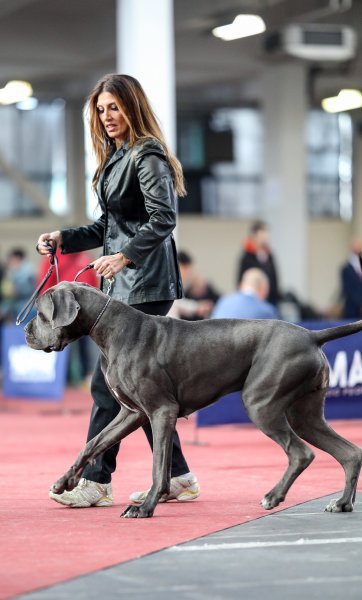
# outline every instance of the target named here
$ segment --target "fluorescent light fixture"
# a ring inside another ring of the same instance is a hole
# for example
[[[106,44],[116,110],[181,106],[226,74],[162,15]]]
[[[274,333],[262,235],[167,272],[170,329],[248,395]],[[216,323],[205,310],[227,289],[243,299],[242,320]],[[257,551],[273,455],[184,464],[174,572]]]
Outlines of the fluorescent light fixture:
[[[0,88],[0,104],[11,104],[19,102],[32,95],[33,92],[32,87],[28,82],[18,80],[14,80],[7,83],[4,88]]]
[[[223,26],[217,27],[212,30],[213,35],[222,39],[225,41],[229,41],[258,34],[264,32],[266,28],[264,21],[260,16],[248,14],[241,15],[237,15],[232,23]]]
[[[16,108],[20,110],[31,110],[35,109],[38,105],[39,103],[36,97],[29,97],[17,103],[16,104]]]
[[[362,107],[362,95],[361,91],[353,89],[342,89],[337,96],[327,98],[323,99],[321,103],[323,109],[327,112],[331,113],[335,113],[354,109]]]

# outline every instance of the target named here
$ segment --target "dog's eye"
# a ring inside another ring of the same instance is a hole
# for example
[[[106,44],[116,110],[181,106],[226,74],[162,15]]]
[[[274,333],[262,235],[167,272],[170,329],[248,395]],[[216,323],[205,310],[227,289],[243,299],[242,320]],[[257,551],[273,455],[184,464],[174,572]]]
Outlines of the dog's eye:
[[[44,315],[42,314],[44,313],[38,312],[38,316],[40,320],[44,321],[45,319]]]

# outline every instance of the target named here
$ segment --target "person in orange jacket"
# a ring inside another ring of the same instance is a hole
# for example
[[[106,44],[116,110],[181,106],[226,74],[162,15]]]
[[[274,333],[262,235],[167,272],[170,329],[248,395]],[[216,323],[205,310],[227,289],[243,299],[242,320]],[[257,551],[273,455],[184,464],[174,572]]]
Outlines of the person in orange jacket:
[[[86,265],[94,261],[94,256],[90,253],[85,251],[71,254],[65,254],[57,253],[59,278],[60,281],[73,281],[78,272],[82,270]],[[79,360],[80,371],[79,375],[81,380],[86,383],[90,376],[94,366],[92,362],[90,342],[87,337],[83,337],[73,343],[77,349]],[[79,281],[98,288],[100,284],[100,280],[93,269],[89,269],[80,276]],[[44,256],[40,264],[36,279],[36,286],[40,283],[45,276],[49,268],[49,258]],[[42,289],[42,294],[57,283],[56,272],[54,268],[52,273]]]
[[[60,281],[73,281],[78,272],[88,264],[94,261],[94,256],[88,252],[84,251],[70,254],[65,254],[57,253],[59,275]],[[88,284],[94,287],[99,287],[100,283],[100,280],[93,269],[89,269],[82,274],[79,280]],[[49,258],[45,255],[41,261],[37,276],[36,286],[40,283],[45,276],[49,268]],[[42,293],[57,283],[55,268],[42,289]]]

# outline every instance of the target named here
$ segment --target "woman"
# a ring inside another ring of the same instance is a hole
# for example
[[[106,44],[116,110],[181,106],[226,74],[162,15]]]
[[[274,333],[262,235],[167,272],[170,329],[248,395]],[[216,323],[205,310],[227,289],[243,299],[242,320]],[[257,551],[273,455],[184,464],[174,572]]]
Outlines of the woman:
[[[48,254],[46,243],[52,242],[60,246],[62,253],[71,253],[103,246],[103,255],[92,263],[96,272],[102,278],[102,290],[110,278],[116,278],[111,293],[112,297],[120,300],[147,314],[166,316],[175,300],[183,295],[172,232],[175,226],[176,212],[176,195],[183,196],[185,192],[181,165],[168,149],[148,100],[139,82],[131,76],[113,74],[104,76],[96,85],[89,98],[89,112],[92,143],[98,164],[93,180],[102,213],[99,219],[91,225],[42,234],[37,242],[40,254]],[[108,506],[113,504],[111,476],[115,469],[119,444],[111,448],[98,458],[95,465],[88,465],[83,472],[83,477],[75,489],[58,495],[50,492],[50,498],[62,504],[73,507]],[[91,392],[94,400],[87,441],[99,433],[117,414],[120,408],[108,390],[98,361],[92,380]],[[191,500],[199,496],[199,486],[196,478],[190,471],[181,450],[179,438],[176,432],[174,436],[170,494],[160,501],[175,499],[182,501]],[[131,494],[130,499],[137,504],[143,503],[148,490]],[[143,428],[152,448],[152,428],[148,425]]]

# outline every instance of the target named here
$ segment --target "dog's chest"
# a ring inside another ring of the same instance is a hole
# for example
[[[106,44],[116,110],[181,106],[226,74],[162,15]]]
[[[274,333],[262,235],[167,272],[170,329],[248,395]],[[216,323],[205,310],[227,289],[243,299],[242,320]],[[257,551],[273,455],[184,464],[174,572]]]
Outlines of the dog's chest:
[[[104,374],[107,385],[112,394],[120,404],[130,411],[133,412],[139,412],[139,408],[127,397],[126,397],[121,393],[117,389],[116,385],[113,385],[113,382],[110,381],[109,377],[106,372],[105,374]]]

